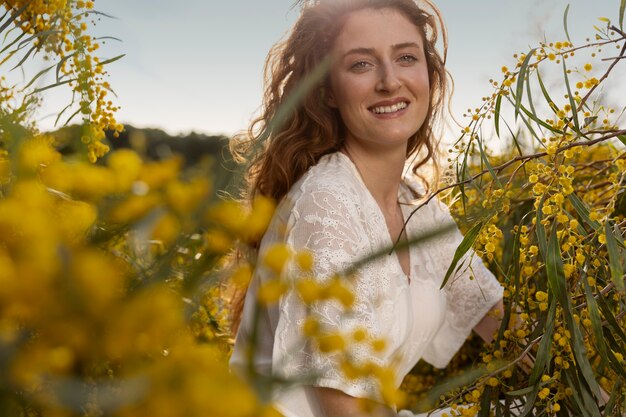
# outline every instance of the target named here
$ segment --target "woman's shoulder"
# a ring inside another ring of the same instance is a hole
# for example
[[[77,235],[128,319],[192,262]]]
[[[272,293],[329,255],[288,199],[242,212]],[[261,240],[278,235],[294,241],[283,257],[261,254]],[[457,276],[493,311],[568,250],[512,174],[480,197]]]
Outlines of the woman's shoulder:
[[[291,188],[286,196],[292,200],[311,195],[318,192],[331,193],[339,197],[352,198],[358,200],[359,196],[360,188],[358,173],[352,163],[347,156],[340,152],[337,152],[325,155],[300,178]]]

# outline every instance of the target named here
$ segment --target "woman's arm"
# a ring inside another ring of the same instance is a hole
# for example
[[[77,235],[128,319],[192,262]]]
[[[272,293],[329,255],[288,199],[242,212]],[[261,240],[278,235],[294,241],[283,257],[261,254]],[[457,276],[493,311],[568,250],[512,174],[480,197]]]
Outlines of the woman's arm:
[[[473,329],[485,342],[490,343],[494,338],[495,332],[500,328],[501,322],[504,316],[504,310],[503,299],[497,302],[483,318]]]
[[[372,410],[365,410],[363,400],[348,395],[341,391],[335,389],[320,387],[313,387],[312,391],[314,392],[323,417],[397,417],[397,414],[390,408],[383,405],[378,405]]]

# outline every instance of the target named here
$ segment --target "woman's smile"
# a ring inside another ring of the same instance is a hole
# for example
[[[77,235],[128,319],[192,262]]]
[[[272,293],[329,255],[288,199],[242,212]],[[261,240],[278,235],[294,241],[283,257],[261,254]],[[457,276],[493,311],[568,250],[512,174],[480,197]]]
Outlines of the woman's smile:
[[[428,70],[421,33],[403,14],[391,8],[375,9],[368,8],[351,13],[347,18],[333,47],[333,63],[331,67],[327,105],[337,109],[345,130],[345,143],[347,147],[364,146],[370,148],[403,148],[405,152],[408,141],[422,125],[428,113],[430,94]]]
[[[380,118],[393,118],[398,117],[406,113],[406,109],[408,108],[410,104],[408,100],[404,98],[400,98],[393,100],[388,100],[381,102],[377,103],[369,108],[370,111]]]

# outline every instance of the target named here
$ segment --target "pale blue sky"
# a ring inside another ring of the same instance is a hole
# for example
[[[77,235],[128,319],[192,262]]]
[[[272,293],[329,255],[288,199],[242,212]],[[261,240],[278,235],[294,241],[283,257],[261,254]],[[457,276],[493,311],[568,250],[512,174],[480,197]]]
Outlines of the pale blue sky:
[[[98,24],[97,33],[122,38],[122,43],[110,42],[102,49],[107,58],[125,52],[126,57],[110,66],[110,82],[118,94],[118,103],[123,107],[118,115],[120,121],[143,127],[160,127],[171,133],[192,131],[229,134],[245,128],[250,117],[260,104],[262,67],[267,51],[287,30],[297,16],[297,10],[291,8],[293,0],[188,0],[177,3],[169,0],[100,0],[95,2],[98,10],[117,16],[117,20],[104,19]],[[482,96],[490,92],[487,80],[491,77],[499,77],[502,64],[513,66],[512,53],[528,49],[545,36],[551,40],[565,40],[562,24],[563,11],[568,3],[564,0],[477,0],[473,1],[437,0],[449,30],[449,47],[448,66],[456,85],[452,111],[458,116],[467,108],[479,105]],[[592,25],[599,25],[598,16],[616,18],[620,0],[570,0],[569,26],[574,42],[580,42],[593,33]],[[67,97],[53,92],[48,98],[48,103],[40,113],[42,127],[48,127],[54,119],[42,117],[62,107]]]

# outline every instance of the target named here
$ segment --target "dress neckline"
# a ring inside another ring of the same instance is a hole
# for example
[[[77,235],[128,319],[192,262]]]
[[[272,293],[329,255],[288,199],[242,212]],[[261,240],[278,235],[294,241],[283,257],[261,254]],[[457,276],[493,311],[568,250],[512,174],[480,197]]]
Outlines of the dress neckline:
[[[335,153],[346,162],[350,168],[369,198],[371,203],[375,207],[385,233],[383,233],[386,246],[391,247],[395,246],[395,242],[392,237],[388,227],[383,213],[379,205],[364,182],[362,177],[356,166],[349,156],[340,151]],[[409,274],[405,273],[399,259],[398,254],[394,251],[389,255],[393,255],[395,266],[403,277],[407,280],[403,281],[409,285],[414,281],[413,264],[416,255],[413,250],[413,245],[407,248],[409,255]],[[408,187],[402,177],[398,191],[398,200],[404,223],[407,217],[405,211],[406,203],[400,203],[400,199],[403,195],[404,188]],[[410,239],[408,224],[405,230],[407,240]]]

